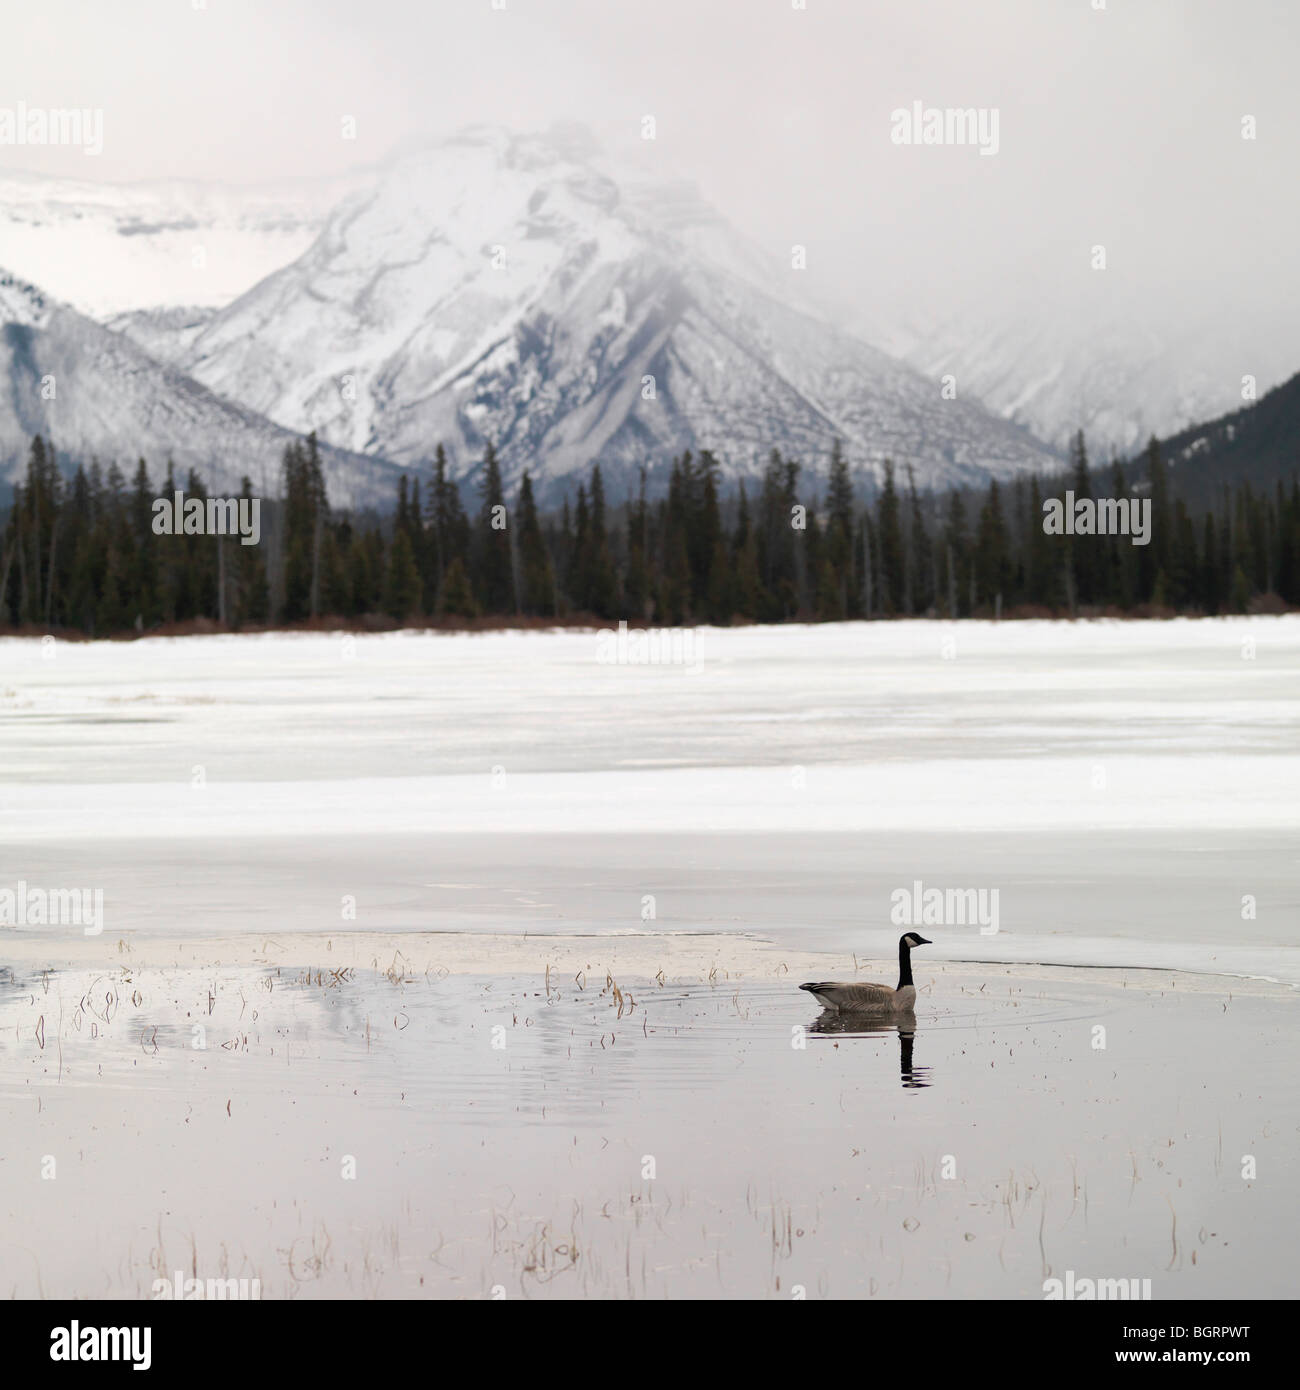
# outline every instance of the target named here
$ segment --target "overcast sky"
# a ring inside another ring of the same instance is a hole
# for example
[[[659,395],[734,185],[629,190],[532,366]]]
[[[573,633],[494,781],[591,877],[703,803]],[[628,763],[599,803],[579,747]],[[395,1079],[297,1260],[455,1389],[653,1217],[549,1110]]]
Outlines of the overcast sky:
[[[864,317],[891,299],[933,309],[974,293],[1010,298],[1048,290],[1180,306],[1232,302],[1294,311],[1300,276],[1294,245],[1300,201],[1300,6],[1292,0],[1108,0],[1102,11],[1090,0],[808,0],[802,12],[785,0],[519,0],[341,0],[140,0],[45,0],[6,6],[0,65],[0,106],[103,108],[105,148],[96,160],[75,149],[0,147],[0,166],[113,180],[177,177],[256,182],[332,172],[381,157],[398,142],[485,120],[529,130],[560,120],[585,120],[606,136],[637,138],[643,115],[657,118],[653,158],[690,177],[739,227],[784,255],[794,241],[808,245],[810,280],[853,303]],[[999,153],[990,158],[969,147],[901,147],[891,142],[891,111],[913,104],[998,110]],[[1109,271],[1102,288],[1087,266],[1090,246],[1106,245]],[[356,117],[357,140],[341,139],[342,117]],[[1241,139],[1245,115],[1258,119],[1258,139]]]

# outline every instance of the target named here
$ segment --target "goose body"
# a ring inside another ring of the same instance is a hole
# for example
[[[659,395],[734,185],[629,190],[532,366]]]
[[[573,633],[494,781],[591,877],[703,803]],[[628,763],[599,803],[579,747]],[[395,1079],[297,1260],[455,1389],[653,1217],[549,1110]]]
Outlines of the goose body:
[[[850,981],[805,983],[799,987],[811,993],[825,1008],[838,1011],[884,1014],[908,1013],[915,1007],[916,993],[911,971],[910,952],[913,947],[932,943],[915,933],[909,932],[901,937],[899,943],[899,983],[894,989],[885,984]]]

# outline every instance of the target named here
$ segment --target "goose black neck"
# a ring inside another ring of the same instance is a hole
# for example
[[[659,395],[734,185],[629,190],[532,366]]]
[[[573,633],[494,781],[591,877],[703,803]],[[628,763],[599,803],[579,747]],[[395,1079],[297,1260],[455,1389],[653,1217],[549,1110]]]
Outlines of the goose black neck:
[[[913,985],[913,979],[910,961],[910,949],[905,942],[900,942],[899,949],[899,955],[900,975],[898,989]]]

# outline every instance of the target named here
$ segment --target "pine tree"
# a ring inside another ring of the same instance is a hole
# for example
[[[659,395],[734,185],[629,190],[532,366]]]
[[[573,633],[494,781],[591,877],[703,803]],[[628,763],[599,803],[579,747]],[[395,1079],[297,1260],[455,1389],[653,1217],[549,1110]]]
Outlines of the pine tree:
[[[392,542],[389,548],[384,600],[385,612],[400,622],[411,616],[417,608],[420,600],[420,581],[407,527],[400,526],[395,529]]]
[[[1200,587],[1200,602],[1206,614],[1213,615],[1219,613],[1222,601],[1215,529],[1212,516],[1207,512],[1204,517]]]
[[[482,500],[476,528],[473,555],[473,587],[486,612],[504,613],[514,608],[512,552],[501,470],[494,445],[489,440],[483,464]]]
[[[130,516],[136,563],[132,581],[132,588],[137,606],[137,613],[142,627],[151,627],[159,620],[160,612],[157,595],[158,549],[154,542],[152,527],[154,492],[145,459],[141,456],[138,460],[133,483],[130,505]]]
[[[304,446],[294,442],[287,446],[282,461],[282,484],[284,520],[284,590],[283,613],[286,620],[295,621],[318,614],[320,595],[320,553],[324,529],[328,519],[328,505],[316,438],[312,432]]]
[[[1155,587],[1158,576],[1168,570],[1170,547],[1169,504],[1167,472],[1157,440],[1152,436],[1147,449],[1147,465],[1150,500],[1151,542],[1141,549],[1139,560],[1139,581],[1141,597],[1159,603],[1155,596]]]
[[[858,588],[854,563],[853,534],[854,493],[848,465],[840,439],[833,440],[829,471],[827,540],[825,560],[831,571],[826,582],[833,585],[837,594],[836,609],[842,616],[859,610]]]
[[[609,549],[605,515],[606,510],[603,481],[599,466],[595,465],[592,469],[586,564],[586,592],[579,605],[599,617],[612,617],[616,610],[616,577]]]
[[[909,548],[911,579],[911,611],[923,613],[929,611],[934,602],[932,545],[926,527],[916,487],[913,468],[910,462],[907,466],[910,517],[909,522]]]
[[[879,561],[881,582],[880,606],[887,615],[897,615],[903,611],[904,567],[903,545],[899,503],[894,481],[894,466],[892,460],[884,460],[884,480],[877,503],[876,531],[880,555]]]
[[[1002,511],[1000,491],[997,479],[991,479],[988,496],[980,515],[975,557],[975,587],[979,599],[997,611],[1006,592],[1010,568],[1009,564],[1007,531]]]
[[[344,517],[336,524],[327,529],[322,548],[322,605],[324,613],[345,617],[355,616],[351,584],[351,556],[352,528]]]
[[[525,469],[521,481],[519,499],[519,539],[523,612],[535,616],[551,615],[554,611],[554,577],[551,560],[546,547],[539,520],[529,473]]]
[[[1054,606],[1058,600],[1059,576],[1053,553],[1052,538],[1047,535],[1044,526],[1043,498],[1038,477],[1034,475],[1030,480],[1027,525],[1025,540],[1025,588],[1027,601]]]
[[[440,599],[439,616],[472,618],[477,616],[479,611],[467,571],[461,559],[457,556],[451,562],[444,576]]]
[[[1097,537],[1075,536],[1070,538],[1068,549],[1068,562],[1073,570],[1076,601],[1082,605],[1089,605],[1095,602],[1097,595]],[[1070,448],[1070,485],[1076,501],[1093,498],[1084,431],[1078,430],[1072,440]]]
[[[267,622],[269,616],[269,597],[266,568],[261,546],[243,546],[236,546],[235,579],[235,593],[233,615],[236,625]],[[253,499],[253,487],[250,477],[244,476],[241,481],[241,498],[250,504]],[[335,606],[331,611],[338,612],[343,610]]]
[[[765,469],[759,503],[757,544],[759,569],[763,590],[763,607],[759,616],[764,621],[776,621],[791,616],[797,607],[794,535],[791,510],[796,501],[793,484],[797,477],[797,464],[793,475],[777,449],[772,449]]]
[[[859,568],[862,578],[862,614],[869,620],[876,615],[877,596],[879,592],[878,553],[874,526],[869,511],[863,511],[859,530]]]
[[[649,513],[646,495],[646,473],[643,466],[640,470],[640,482],[637,500],[629,510],[627,528],[627,571],[625,583],[625,604],[630,620],[641,620],[650,618],[649,525]]]
[[[589,519],[585,484],[579,482],[574,518],[574,529],[564,587],[570,600],[580,611],[586,611],[584,605],[590,589],[590,575],[591,569]]]
[[[429,525],[434,553],[433,570],[435,596],[440,589],[447,569],[454,558],[461,559],[463,568],[469,564],[470,526],[456,483],[450,478],[444,447],[439,443],[435,453],[434,476],[429,499],[430,514]]]

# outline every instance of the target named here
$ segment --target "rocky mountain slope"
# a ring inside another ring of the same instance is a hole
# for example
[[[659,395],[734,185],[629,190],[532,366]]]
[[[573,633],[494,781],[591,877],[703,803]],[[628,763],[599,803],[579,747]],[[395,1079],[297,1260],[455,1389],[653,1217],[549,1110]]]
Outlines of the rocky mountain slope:
[[[1024,430],[988,414],[970,398],[945,402],[938,383],[819,318],[799,297],[799,272],[769,259],[725,224],[687,185],[667,184],[615,169],[580,141],[516,136],[488,127],[409,153],[333,212],[310,250],[223,308],[211,313],[129,315],[114,322],[127,333],[212,390],[295,431],[311,429],[337,446],[420,468],[444,442],[459,476],[473,475],[488,439],[496,441],[509,481],[527,467],[552,495],[598,460],[618,493],[642,462],[662,464],[681,449],[713,448],[732,477],[754,473],[772,446],[820,467],[838,435],[857,467],[872,475],[887,456],[914,466],[920,483],[938,485],[1051,466],[1052,456]]]
[[[170,457],[180,479],[196,467],[212,492],[235,493],[246,474],[264,496],[277,491],[281,454],[294,433],[221,398],[176,369],[158,362],[125,336],[109,330],[4,270],[0,274],[0,482],[12,482],[25,460],[32,434],[48,435],[64,460],[115,462],[128,475],[143,454],[157,483]],[[390,505],[398,471],[383,461],[327,447],[322,457],[332,499],[342,504],[379,503]]]

